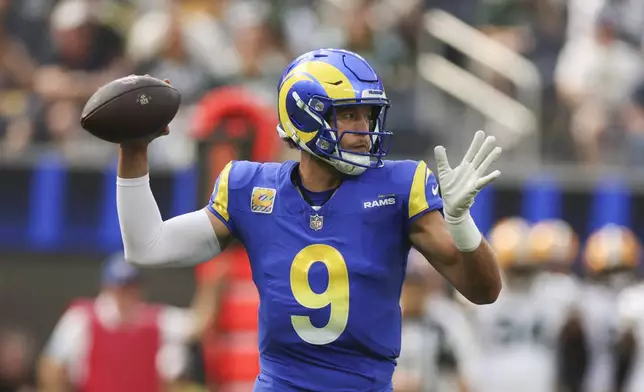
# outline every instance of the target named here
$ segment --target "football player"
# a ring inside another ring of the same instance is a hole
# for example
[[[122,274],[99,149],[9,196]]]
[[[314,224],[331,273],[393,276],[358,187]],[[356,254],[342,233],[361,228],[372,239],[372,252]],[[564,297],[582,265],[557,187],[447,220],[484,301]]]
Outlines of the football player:
[[[531,227],[529,235],[529,242],[531,259],[543,265],[544,270],[539,279],[544,279],[553,284],[561,284],[567,286],[571,284],[575,285],[577,280],[572,273],[572,265],[578,256],[579,250],[579,241],[577,235],[568,223],[559,219],[548,219],[536,223]],[[554,283],[560,280],[568,283]]]
[[[402,290],[401,302],[402,314],[402,335],[401,352],[393,379],[394,390],[398,392],[427,392],[450,391],[467,392],[470,361],[476,359],[472,349],[475,345],[472,331],[462,307],[447,293],[444,281],[423,256],[412,248],[408,260],[406,277]]]
[[[584,248],[583,260],[587,273],[587,282],[583,290],[580,306],[583,327],[587,336],[590,359],[586,376],[584,390],[590,392],[611,390],[616,380],[614,376],[621,370],[616,365],[615,346],[618,341],[620,315],[618,311],[618,297],[622,291],[635,283],[636,275],[635,271],[639,261],[639,243],[633,233],[627,228],[612,224],[609,224],[592,233],[588,239]],[[621,315],[622,321],[626,321],[628,311]]]
[[[551,219],[538,222],[531,227],[528,237],[529,245],[529,257],[532,263],[541,267],[541,271],[536,278],[535,289],[540,295],[540,300],[547,301],[548,320],[547,325],[549,335],[556,336],[572,310],[578,301],[582,284],[572,270],[572,266],[579,256],[579,241],[577,235],[568,223],[559,219]]]
[[[618,317],[617,328],[618,334],[615,354],[616,364],[615,391],[620,392],[631,392],[644,390],[644,285],[638,273],[638,282],[624,289],[617,297],[617,309]],[[623,231],[622,242],[623,258],[631,263],[638,263],[641,257],[641,244],[631,231]]]
[[[477,392],[517,391],[528,392],[551,392],[555,369],[550,359],[551,353],[544,331],[544,307],[540,299],[540,294],[536,288],[536,281],[542,266],[531,259],[529,242],[530,226],[524,219],[516,217],[502,219],[493,227],[488,236],[490,244],[496,253],[504,273],[504,290],[494,304],[487,306],[474,308],[473,319],[480,347],[480,358],[476,379],[472,384]]]
[[[553,374],[552,385],[558,385],[558,389],[572,392],[581,390],[589,354],[586,349],[586,342],[578,307],[582,285],[572,271],[572,266],[579,254],[579,241],[572,227],[565,221],[558,219],[550,219],[536,223],[530,230],[528,238],[530,258],[534,264],[541,266],[542,270],[536,278],[534,290],[537,299],[542,305],[543,334],[546,345],[550,350],[548,361],[557,372]]]
[[[495,258],[468,212],[478,191],[501,174],[487,171],[502,152],[494,138],[478,131],[459,166],[450,168],[444,147],[436,146],[435,155],[442,192],[441,199],[436,178],[423,161],[384,161],[392,135],[386,128],[385,118],[390,104],[379,76],[361,56],[345,50],[326,49],[309,52],[295,59],[286,69],[278,84],[279,135],[302,151],[300,162],[258,164],[244,161],[231,161],[218,176],[209,204],[204,209],[163,221],[149,186],[146,142],[121,145],[117,184],[117,206],[127,259],[134,264],[153,267],[196,264],[215,257],[235,238],[244,244],[249,256],[255,284],[259,293],[259,346],[261,371],[257,378],[254,391],[392,391],[391,379],[400,347],[401,331],[400,296],[407,254],[413,244],[468,300],[478,304],[494,303],[502,287]]]

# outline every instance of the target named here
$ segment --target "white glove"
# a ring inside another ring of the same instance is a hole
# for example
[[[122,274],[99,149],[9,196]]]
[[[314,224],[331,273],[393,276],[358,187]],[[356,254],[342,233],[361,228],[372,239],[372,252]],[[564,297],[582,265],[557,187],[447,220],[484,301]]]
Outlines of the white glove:
[[[497,146],[495,136],[486,137],[485,132],[478,130],[475,135],[471,144],[460,165],[453,169],[449,165],[445,148],[437,145],[434,150],[446,221],[453,223],[457,223],[469,217],[469,210],[474,202],[475,197],[482,188],[500,175],[500,171],[496,170],[489,174],[485,175],[490,165],[498,159],[502,151],[501,147]]]

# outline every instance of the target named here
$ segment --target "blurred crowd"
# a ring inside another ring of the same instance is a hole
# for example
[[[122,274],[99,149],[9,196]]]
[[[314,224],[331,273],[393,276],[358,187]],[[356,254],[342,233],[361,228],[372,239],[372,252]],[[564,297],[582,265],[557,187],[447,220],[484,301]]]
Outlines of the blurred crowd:
[[[394,380],[395,390],[411,392],[622,392],[644,391],[644,288],[641,277],[641,244],[629,229],[611,224],[598,229],[582,245],[569,225],[562,220],[547,220],[531,225],[522,218],[510,217],[498,222],[487,237],[501,264],[504,287],[498,300],[490,305],[474,306],[452,290],[447,290],[441,277],[419,253],[412,251],[408,263],[408,273],[402,294],[403,327],[402,348]]]
[[[381,73],[391,76],[405,71],[397,66],[412,63],[411,42],[416,34],[409,21],[418,15],[416,2],[400,1],[382,2],[380,9],[372,2],[332,1],[190,0],[174,1],[151,0],[1,0],[0,5],[1,28],[0,135],[3,156],[9,159],[27,159],[41,152],[44,145],[62,152],[69,161],[82,164],[110,160],[114,149],[82,133],[79,122],[81,110],[88,97],[101,85],[115,78],[134,73],[170,79],[182,94],[183,108],[173,123],[173,134],[155,147],[155,161],[176,165],[190,164],[194,158],[189,136],[189,118],[194,105],[206,92],[217,87],[232,84],[247,87],[259,100],[274,103],[277,82],[282,71],[294,56],[318,47],[345,47],[366,53],[371,52]],[[376,17],[387,24],[376,23]]]
[[[629,228],[611,224],[598,228],[583,243],[567,222],[555,219],[531,223],[519,217],[508,217],[497,222],[487,237],[499,260],[504,287],[497,301],[491,305],[474,306],[452,289],[424,257],[413,249],[409,255],[401,299],[402,319],[402,338],[401,351],[393,381],[395,392],[638,392],[644,390],[644,282],[642,278],[642,244]],[[225,267],[198,284],[190,307],[182,308],[149,302],[145,299],[146,283],[140,272],[125,262],[120,253],[105,260],[101,269],[98,296],[72,299],[42,347],[24,329],[7,327],[5,320],[0,327],[0,391],[19,392],[77,390],[102,386],[101,390],[190,392],[195,391],[251,391],[253,382],[225,384],[227,389],[219,389],[218,380],[203,367],[203,351],[196,349],[223,315],[222,296],[230,288]],[[253,373],[256,366],[231,359],[226,372]],[[229,308],[232,319],[244,317],[237,308]],[[248,366],[250,370],[235,369],[236,366]],[[255,338],[241,334],[251,343]]]
[[[393,103],[389,124],[398,134],[394,148],[401,155],[424,158],[431,145],[444,140],[446,132],[458,135],[471,125],[457,115],[464,105],[456,100],[448,100],[449,110],[419,83],[418,57],[424,49],[423,15],[429,10],[442,9],[478,30],[491,41],[498,42],[532,62],[541,78],[539,123],[541,158],[548,161],[641,165],[644,161],[639,151],[644,145],[644,86],[640,85],[642,70],[643,0],[402,0],[166,0],[0,0],[0,152],[4,160],[32,160],[44,151],[59,151],[69,162],[83,165],[104,164],[113,158],[114,148],[84,134],[78,122],[83,105],[96,88],[113,79],[133,73],[168,78],[182,92],[184,106],[173,123],[172,135],[154,146],[154,164],[184,166],[194,162],[194,144],[190,136],[190,118],[196,102],[209,90],[226,85],[241,85],[253,92],[258,100],[274,103],[278,77],[291,58],[318,47],[342,47],[359,52],[372,62],[384,80]],[[497,74],[466,60],[462,53],[451,47],[438,48],[440,54],[508,96],[515,96],[517,87]]]

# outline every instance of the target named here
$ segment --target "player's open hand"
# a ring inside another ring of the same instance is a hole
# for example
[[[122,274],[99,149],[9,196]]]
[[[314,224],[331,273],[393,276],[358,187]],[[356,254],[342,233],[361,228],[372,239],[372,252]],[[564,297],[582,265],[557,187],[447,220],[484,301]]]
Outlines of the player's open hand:
[[[454,170],[450,167],[444,146],[436,146],[434,150],[439,180],[444,206],[445,217],[449,220],[459,221],[467,216],[475,197],[481,189],[500,175],[499,169],[486,174],[491,164],[497,160],[501,154],[502,150],[497,144],[494,136],[486,136],[483,131],[477,131],[470,146],[461,163]]]

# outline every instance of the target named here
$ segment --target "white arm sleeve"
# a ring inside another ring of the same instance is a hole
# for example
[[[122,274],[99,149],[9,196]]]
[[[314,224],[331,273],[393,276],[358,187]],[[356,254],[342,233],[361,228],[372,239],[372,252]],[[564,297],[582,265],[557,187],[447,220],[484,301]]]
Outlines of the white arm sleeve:
[[[149,184],[149,174],[142,177],[131,179],[117,178],[117,208],[125,256],[130,263],[140,266],[178,266],[193,265],[207,261],[219,254],[221,250],[218,240],[206,211],[201,210],[175,217],[164,222],[162,218]]]

